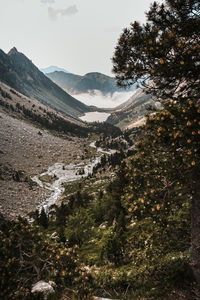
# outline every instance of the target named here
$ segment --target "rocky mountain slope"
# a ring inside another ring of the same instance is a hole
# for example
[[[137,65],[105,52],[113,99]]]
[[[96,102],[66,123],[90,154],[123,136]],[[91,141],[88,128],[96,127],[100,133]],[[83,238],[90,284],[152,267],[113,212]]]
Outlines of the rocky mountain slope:
[[[16,119],[10,116],[1,110],[0,113],[0,128],[1,132],[0,153],[0,183],[1,187],[0,200],[0,213],[10,218],[16,218],[17,215],[27,215],[30,211],[35,210],[36,206],[44,200],[47,196],[48,192],[34,184],[31,179],[31,176],[38,174],[45,170],[51,165],[58,161],[68,163],[83,154],[84,140],[76,137],[71,137],[63,139],[54,135],[50,134],[47,130],[43,130],[33,126],[22,120]]]
[[[116,84],[116,82],[114,78],[97,72],[88,73],[83,76],[63,72],[55,71],[56,72],[46,74],[49,78],[62,88],[71,94],[90,93],[90,94],[95,93],[95,89],[96,90],[100,91],[103,95],[110,94],[112,95],[113,93],[122,91]],[[135,86],[134,86],[129,90],[135,90]]]
[[[34,98],[47,105],[67,115],[77,117],[86,112],[91,111],[91,108],[85,105],[68,94],[62,89],[54,83],[48,78],[22,53],[18,52],[16,48],[12,48],[8,54],[7,54],[0,50],[0,80],[25,95]]]
[[[11,116],[15,118],[22,119],[36,126],[47,129],[53,132],[59,131],[59,135],[65,134],[83,136],[87,136],[88,132],[88,125],[75,118],[61,113],[44,104],[40,103],[37,99],[27,97],[9,86],[5,84],[0,81],[0,107],[7,113]]]
[[[140,89],[138,89],[129,100],[119,106],[115,108],[115,112],[111,113],[106,122],[110,123],[119,127],[122,129],[128,129],[142,125],[145,121],[145,117],[144,117],[148,107],[150,106],[154,107],[158,107],[160,105],[154,101],[151,96],[152,95],[147,95]]]
[[[42,104],[38,101],[27,97],[0,81],[0,129],[1,133],[0,140],[0,184],[1,188],[0,197],[0,213],[12,219],[19,215],[23,216],[36,208],[36,206],[48,196],[47,190],[43,189],[38,186],[31,180],[31,176],[38,174],[58,161],[68,163],[81,157],[84,153],[84,145],[88,139],[83,136],[87,136],[87,125],[71,117],[65,116]],[[68,133],[63,132],[62,130],[58,131],[50,126],[53,120],[62,121]]]

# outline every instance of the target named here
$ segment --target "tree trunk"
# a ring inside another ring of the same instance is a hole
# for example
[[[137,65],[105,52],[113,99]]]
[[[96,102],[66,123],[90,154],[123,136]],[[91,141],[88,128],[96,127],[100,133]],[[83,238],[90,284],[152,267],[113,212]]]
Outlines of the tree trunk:
[[[196,296],[197,298],[195,299],[200,299],[200,180],[196,182],[195,193],[192,200],[192,217],[191,226],[192,224],[191,233],[191,248],[190,252],[191,264],[193,271],[194,277],[196,281],[197,285],[195,291]]]

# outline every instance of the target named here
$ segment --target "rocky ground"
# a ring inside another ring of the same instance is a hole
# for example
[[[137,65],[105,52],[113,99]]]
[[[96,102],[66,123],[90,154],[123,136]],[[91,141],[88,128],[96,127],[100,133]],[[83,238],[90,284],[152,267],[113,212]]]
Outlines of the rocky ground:
[[[39,174],[44,171],[50,166],[57,162],[69,163],[73,161],[79,160],[84,151],[84,144],[87,140],[73,137],[68,137],[64,139],[55,136],[51,134],[46,130],[42,130],[22,120],[16,119],[8,115],[1,107],[0,112],[0,130],[1,134],[0,139],[0,213],[10,218],[14,218],[18,215],[25,215],[36,208],[38,204],[44,200],[48,195],[48,191],[44,190],[33,183],[30,178],[34,175]]]

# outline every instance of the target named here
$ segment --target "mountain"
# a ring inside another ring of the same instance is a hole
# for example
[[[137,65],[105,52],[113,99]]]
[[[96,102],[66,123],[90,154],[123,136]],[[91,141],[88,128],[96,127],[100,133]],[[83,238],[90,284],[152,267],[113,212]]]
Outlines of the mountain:
[[[91,111],[91,107],[87,106],[71,96],[45,76],[24,54],[18,52],[16,48],[12,48],[8,54],[7,54],[0,50],[0,81],[4,82],[21,93],[29,97],[34,98],[47,105],[65,114],[70,115],[76,118],[86,112]]]
[[[151,95],[147,95],[140,89],[138,89],[131,98],[122,104],[115,108],[115,110],[108,118],[106,122],[110,123],[119,127],[122,129],[129,129],[135,127],[141,126],[145,121],[145,113],[147,112],[147,108],[150,106],[155,107],[159,107],[159,103],[153,100]]]
[[[115,78],[96,72],[88,73],[83,76],[58,71],[54,71],[56,72],[46,74],[50,79],[58,85],[69,93],[74,95],[76,94],[87,93],[91,93],[89,94],[95,93],[95,90],[101,91],[103,95],[110,94],[112,95],[113,93],[123,91],[116,84]],[[137,89],[135,85],[134,84],[129,90],[129,91]]]
[[[17,215],[24,215],[35,209],[39,203],[50,195],[48,191],[40,187],[35,185],[31,178],[36,174],[40,174],[46,169],[56,163],[62,163],[69,164],[77,161],[83,163],[83,158],[90,161],[94,154],[94,149],[91,153],[89,152],[91,140],[87,137],[93,134],[97,137],[102,135],[114,137],[121,134],[120,129],[108,123],[104,123],[88,124],[82,121],[60,113],[50,107],[43,104],[35,99],[27,97],[12,87],[0,81],[0,179],[0,184],[1,190],[0,197],[1,201],[0,210],[0,222],[1,220],[1,213],[12,219],[17,217]]]
[[[120,129],[108,123],[99,123],[91,124],[83,122],[79,119],[74,118],[68,115],[63,114],[42,103],[35,99],[27,97],[19,92],[13,88],[0,81],[0,112],[6,113],[13,118],[22,120],[25,122],[44,130],[47,130],[52,133],[62,137],[70,136],[75,136],[80,138],[84,138],[93,133],[96,134],[104,134],[109,136],[113,136],[121,134]]]
[[[57,162],[71,162],[84,155],[84,145],[87,141],[88,129],[88,125],[80,121],[57,112],[51,108],[42,104],[38,101],[27,97],[17,91],[4,83],[0,82],[0,175],[1,197],[0,214],[2,213],[10,218],[16,217],[20,215],[26,214],[35,209],[44,197],[48,196],[49,192],[35,185],[31,179],[35,174],[39,174],[49,167]]]
[[[72,135],[83,137],[87,136],[89,128],[88,124],[83,123],[81,120],[72,117],[68,115],[65,115],[57,111],[33,98],[30,98],[25,96],[9,86],[5,84],[0,81],[0,110],[14,118],[23,120],[32,125],[45,129],[49,130],[49,132],[58,132],[55,134],[63,136],[63,134]]]
[[[68,71],[62,68],[60,68],[56,66],[48,66],[50,67],[40,69],[40,71],[44,73],[45,74],[51,73],[57,71],[61,71],[66,73],[70,73]]]

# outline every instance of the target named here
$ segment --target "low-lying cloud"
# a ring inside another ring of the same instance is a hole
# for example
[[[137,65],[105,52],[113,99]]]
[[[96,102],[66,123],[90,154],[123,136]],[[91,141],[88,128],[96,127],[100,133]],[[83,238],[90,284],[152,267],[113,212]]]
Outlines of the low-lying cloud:
[[[55,21],[60,16],[71,16],[77,13],[78,11],[77,7],[75,6],[77,5],[72,5],[65,9],[55,9],[51,7],[48,8],[48,14],[51,20]]]
[[[115,92],[114,94],[110,95],[111,94],[103,95],[101,91],[97,90],[92,90],[91,92],[79,94],[72,94],[75,98],[87,105],[92,105],[96,106],[100,108],[112,108],[116,107],[121,104],[128,100],[135,92],[136,91],[120,92]]]

